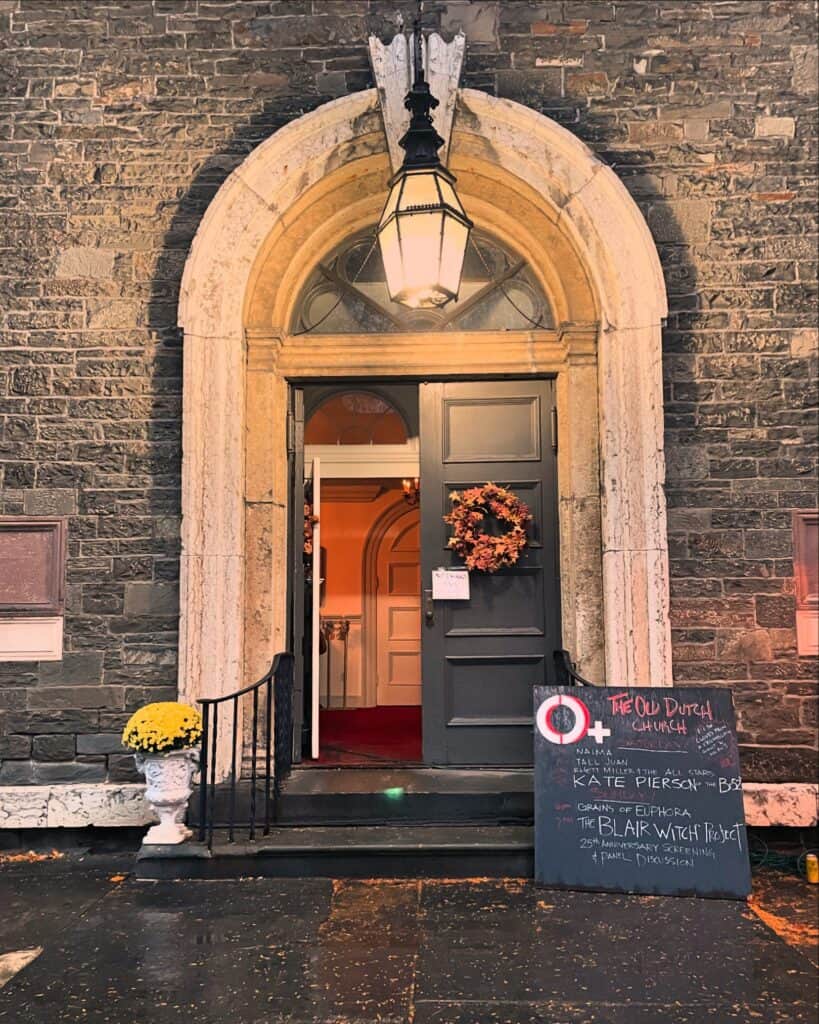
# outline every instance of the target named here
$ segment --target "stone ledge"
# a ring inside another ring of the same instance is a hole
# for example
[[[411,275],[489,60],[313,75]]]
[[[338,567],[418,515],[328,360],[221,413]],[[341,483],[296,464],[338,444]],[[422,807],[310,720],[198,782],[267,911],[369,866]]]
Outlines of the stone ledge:
[[[153,823],[155,818],[144,800],[144,784],[100,784],[0,787],[0,829],[141,826]],[[769,826],[810,827],[819,823],[819,785],[807,783],[749,783],[744,784],[744,802],[747,825],[759,827]]]
[[[743,784],[743,792],[746,823],[751,826],[768,826],[813,827],[819,822],[819,785],[808,783],[758,783],[751,782]]]
[[[91,783],[35,786],[0,787],[0,829],[54,828],[95,826],[99,827],[140,826],[153,823],[156,819],[144,799],[144,784],[96,784]]]

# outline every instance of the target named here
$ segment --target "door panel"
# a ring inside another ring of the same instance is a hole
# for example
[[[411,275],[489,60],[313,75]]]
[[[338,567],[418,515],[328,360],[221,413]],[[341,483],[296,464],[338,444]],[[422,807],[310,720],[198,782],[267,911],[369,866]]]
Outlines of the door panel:
[[[388,680],[390,687],[411,688],[411,694],[409,689],[400,695],[403,699],[399,700],[401,704],[417,704],[421,665],[420,664],[420,652],[404,652],[392,650],[389,654],[389,676]],[[381,700],[379,704],[383,704],[387,701]]]
[[[543,609],[539,594],[542,585],[541,570],[537,565],[526,568],[514,568],[483,577],[477,586],[472,580],[470,601],[440,602],[435,615],[441,615],[444,637],[544,635]]]
[[[535,395],[501,400],[487,397],[443,398],[443,462],[450,463],[501,461],[505,462],[540,461],[540,396]]]
[[[530,541],[516,566],[494,574],[470,573],[470,601],[435,601],[422,626],[424,759],[434,764],[524,765],[532,761],[532,687],[547,680],[552,651],[560,646],[556,537],[556,462],[551,435],[553,384],[551,380],[432,383],[420,385],[422,585],[428,591],[433,568],[459,566],[462,561],[446,546],[452,531],[441,519],[450,509],[449,493],[490,481],[508,486],[530,506],[534,519],[529,532]]]
[[[388,638],[392,640],[411,640],[420,641],[420,627],[419,606],[417,600],[413,605],[405,607],[392,607],[389,611]]]
[[[527,725],[531,719],[532,687],[540,683],[543,671],[543,658],[537,655],[453,656],[446,659],[446,683],[448,723],[452,726]],[[491,673],[495,686],[491,687],[475,685],[480,679],[479,673]],[[503,700],[498,702],[498,691],[502,692]]]
[[[388,566],[387,590],[393,596],[397,595],[416,596],[420,593],[420,563],[416,561],[411,563],[401,562],[394,562]]]

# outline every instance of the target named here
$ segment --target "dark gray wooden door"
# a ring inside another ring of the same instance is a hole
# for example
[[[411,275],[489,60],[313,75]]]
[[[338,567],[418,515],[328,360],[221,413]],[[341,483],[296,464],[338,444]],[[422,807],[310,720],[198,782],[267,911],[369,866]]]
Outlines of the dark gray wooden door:
[[[431,764],[516,765],[531,764],[533,753],[533,685],[547,683],[552,651],[560,646],[556,503],[556,461],[551,432],[554,387],[552,380],[508,381],[425,383],[420,386],[422,566],[423,608],[422,643],[424,760]],[[533,516],[528,545],[516,566],[492,574],[470,573],[470,601],[431,601],[431,574],[434,567],[461,565],[460,559],[446,547],[451,531],[441,517],[450,510],[449,492],[489,481],[508,486],[530,506]]]

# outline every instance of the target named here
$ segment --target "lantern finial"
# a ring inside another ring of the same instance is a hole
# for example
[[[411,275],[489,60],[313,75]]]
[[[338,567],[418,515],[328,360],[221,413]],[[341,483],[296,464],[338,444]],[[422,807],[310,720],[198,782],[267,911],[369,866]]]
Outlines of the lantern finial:
[[[399,141],[399,145],[406,151],[402,169],[413,167],[431,167],[439,164],[438,151],[445,142],[435,129],[430,114],[438,105],[438,101],[432,94],[424,73],[423,60],[422,37],[420,29],[420,22],[417,18],[414,25],[413,41],[414,47],[414,73],[412,86],[405,98],[404,104],[411,116],[408,130]]]

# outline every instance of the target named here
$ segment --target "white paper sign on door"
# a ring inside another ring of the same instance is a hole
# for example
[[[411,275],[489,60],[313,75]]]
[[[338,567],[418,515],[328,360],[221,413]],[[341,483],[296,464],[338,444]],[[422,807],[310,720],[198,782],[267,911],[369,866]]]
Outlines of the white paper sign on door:
[[[453,569],[439,568],[432,571],[432,594],[433,600],[469,600],[470,596],[469,572],[465,569]]]

